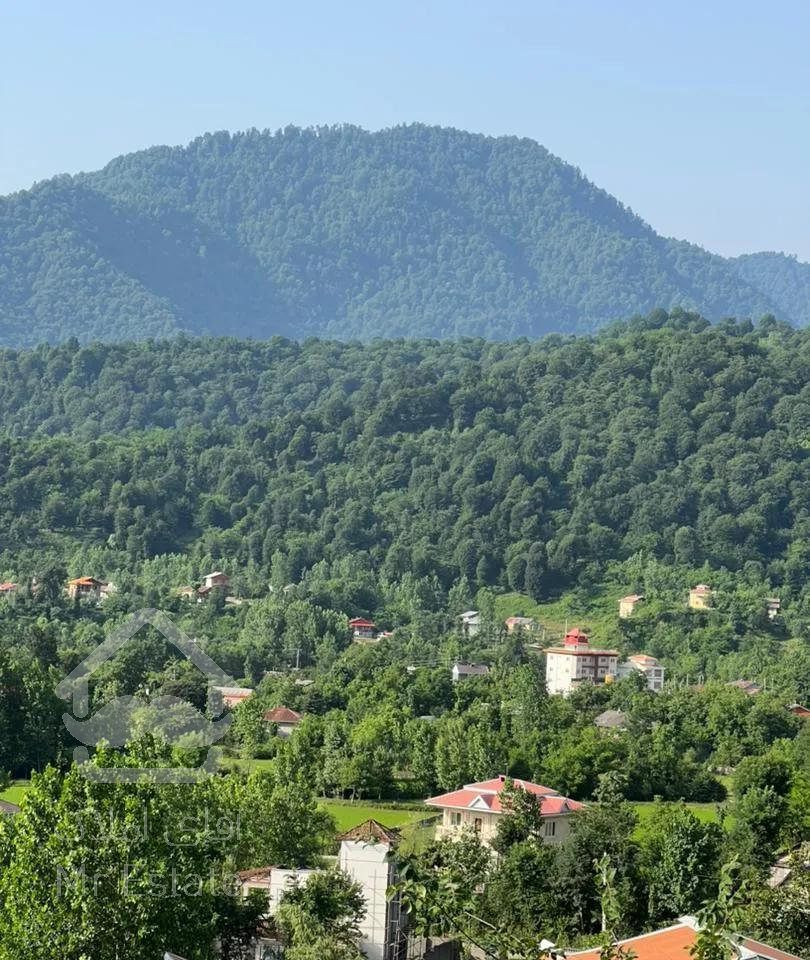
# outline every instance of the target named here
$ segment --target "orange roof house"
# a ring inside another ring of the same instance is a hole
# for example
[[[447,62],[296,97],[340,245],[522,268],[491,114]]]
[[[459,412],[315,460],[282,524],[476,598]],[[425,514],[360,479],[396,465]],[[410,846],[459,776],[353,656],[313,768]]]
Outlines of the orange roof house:
[[[300,723],[302,718],[300,713],[283,706],[266,711],[263,715],[263,719],[265,723],[273,725],[276,729],[276,734],[280,737],[285,738],[290,736]]]
[[[67,587],[68,595],[71,599],[82,598],[100,599],[102,594],[102,588],[107,587],[107,582],[91,576],[69,579]]]
[[[699,927],[695,918],[687,916],[680,918],[676,924],[656,931],[619,941],[619,945],[634,953],[637,960],[691,960],[690,948],[694,946]],[[747,960],[801,960],[801,958],[746,937],[732,938],[734,945],[729,947],[729,960],[740,958]],[[566,960],[600,960],[600,948],[581,951],[565,951]]]

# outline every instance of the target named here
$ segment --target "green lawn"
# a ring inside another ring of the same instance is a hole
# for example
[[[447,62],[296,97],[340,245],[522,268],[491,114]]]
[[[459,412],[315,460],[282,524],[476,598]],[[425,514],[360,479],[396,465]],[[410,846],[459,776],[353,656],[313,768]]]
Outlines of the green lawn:
[[[0,800],[19,805],[23,796],[29,785],[29,781],[21,780],[14,780],[8,790],[0,792]]]
[[[320,804],[335,818],[339,832],[345,832],[369,819],[374,819],[386,827],[401,828],[430,816],[430,809],[422,805],[404,808],[356,802],[345,802],[324,800]]]
[[[686,803],[687,808],[702,822],[719,822],[717,807],[717,803]],[[646,822],[651,818],[656,807],[655,802],[634,802],[633,806],[639,818],[639,828],[643,828]]]

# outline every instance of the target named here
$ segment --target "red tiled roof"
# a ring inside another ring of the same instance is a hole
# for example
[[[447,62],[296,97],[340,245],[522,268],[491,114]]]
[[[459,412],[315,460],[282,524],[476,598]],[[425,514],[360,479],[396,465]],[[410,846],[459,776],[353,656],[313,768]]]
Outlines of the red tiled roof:
[[[621,601],[631,602],[635,603],[644,599],[643,595],[632,594],[621,598]]]
[[[372,622],[363,618],[354,618],[349,620],[349,626],[354,627],[368,627],[372,628],[376,625]]]
[[[499,796],[505,785],[506,779],[501,777],[490,780],[466,785],[461,789],[426,800],[426,804],[442,808],[467,809],[475,802],[484,804],[492,813],[504,813]],[[512,782],[517,787],[523,789],[541,798],[541,812],[543,816],[552,816],[568,814],[582,809],[582,804],[562,796],[550,788],[527,781],[517,779]]]
[[[695,942],[696,930],[688,924],[680,924],[650,933],[620,941],[621,946],[628,946],[636,956],[636,960],[686,960],[689,956],[689,949]],[[600,948],[574,952],[568,952],[566,956],[580,960],[600,960]]]
[[[801,717],[810,717],[810,708],[800,704],[796,703],[788,707],[789,711],[796,716]]]
[[[286,707],[280,707],[269,710],[264,713],[263,718],[266,722],[289,724],[296,724],[302,719],[300,714]]]
[[[693,918],[685,917],[679,923],[660,930],[619,941],[619,945],[628,947],[635,955],[637,960],[688,960],[691,948],[696,941],[697,925]],[[801,960],[801,958],[748,938],[741,937],[738,942],[755,956],[772,960]],[[566,952],[566,957],[578,960],[600,960],[600,948],[582,951]],[[729,950],[729,960],[736,955]]]
[[[101,585],[105,582],[92,577],[81,577],[69,581],[69,585]]]
[[[17,584],[12,582],[5,582],[0,585],[0,592],[6,592],[14,590],[17,588]]]

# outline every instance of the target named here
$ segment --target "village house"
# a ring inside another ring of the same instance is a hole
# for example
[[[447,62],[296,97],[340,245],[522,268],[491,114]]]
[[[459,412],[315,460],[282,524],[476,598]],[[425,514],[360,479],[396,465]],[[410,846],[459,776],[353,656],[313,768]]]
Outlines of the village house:
[[[117,591],[115,584],[89,576],[69,580],[67,586],[68,595],[70,599],[85,599],[99,601],[104,599]]]
[[[656,693],[663,691],[665,670],[656,658],[645,654],[634,654],[618,666],[618,678],[630,677],[636,671],[644,677],[648,689]]]
[[[659,930],[618,941],[626,953],[631,953],[638,960],[690,960],[692,949],[695,945],[699,924],[695,917],[686,916],[679,918],[677,923]],[[728,960],[802,960],[798,957],[744,936],[734,936],[729,947]],[[600,960],[600,947],[584,950],[564,952],[565,960]],[[552,951],[552,956],[562,956],[564,954]]]
[[[628,619],[632,616],[637,606],[645,599],[643,595],[632,594],[621,598],[619,601],[619,617],[622,619]]]
[[[508,780],[504,775],[491,780],[469,784],[458,790],[426,800],[426,804],[442,811],[442,820],[436,830],[436,839],[447,837],[458,838],[466,828],[474,830],[484,843],[490,844],[496,834],[498,821],[508,812],[501,805],[500,796]],[[525,790],[539,797],[544,826],[543,839],[550,843],[560,842],[568,836],[571,817],[583,808],[582,803],[566,798],[550,788],[523,780],[516,779],[511,782],[519,789]]]
[[[479,612],[475,610],[468,610],[459,616],[459,620],[462,634],[466,637],[474,637],[480,630],[481,624],[481,620]]]
[[[546,650],[546,685],[549,693],[567,695],[583,683],[599,684],[615,678],[617,674],[619,652],[615,650],[591,649],[588,636],[577,627],[567,633],[562,646],[551,647]]]
[[[373,640],[375,637],[376,625],[372,622],[361,617],[357,617],[349,620],[348,625],[352,633],[353,640]]]
[[[224,588],[230,585],[230,577],[226,574],[220,571],[215,571],[204,576],[202,582],[201,590],[210,590],[214,588]]]
[[[608,709],[599,714],[594,721],[594,725],[601,730],[616,731],[623,731],[627,729],[627,718],[625,713],[619,710]]]
[[[407,927],[398,896],[388,897],[387,892],[397,879],[396,864],[392,854],[399,842],[399,832],[388,828],[373,820],[368,820],[337,838],[340,844],[336,866],[359,886],[365,903],[365,914],[359,925],[360,937],[359,946],[367,960],[394,960],[403,956],[408,938]],[[252,891],[260,891],[267,897],[268,907],[265,919],[269,920],[277,909],[285,893],[297,886],[304,886],[319,870],[315,868],[292,869],[269,866],[240,872],[238,876],[242,896],[246,898]],[[266,922],[259,929],[254,947],[256,960],[283,956],[283,945],[278,939],[271,922]]]
[[[766,603],[767,616],[772,622],[779,615],[781,608],[781,600],[778,598],[767,598]]]
[[[223,706],[228,708],[233,709],[251,697],[255,691],[250,688],[216,686],[212,688],[212,693],[219,711]]]
[[[695,610],[703,610],[710,609],[711,605],[711,598],[713,592],[709,586],[705,584],[699,584],[689,591],[688,607]]]
[[[487,676],[490,671],[489,666],[470,663],[456,662],[453,666],[451,673],[452,680],[455,684],[462,680],[477,676]]]
[[[798,703],[794,703],[788,706],[788,709],[793,715],[803,719],[810,717],[810,707],[808,707]]]
[[[735,687],[751,697],[761,692],[763,688],[760,684],[754,681],[743,679],[739,679],[728,683],[729,686]]]
[[[216,571],[204,576],[202,580],[202,584],[197,591],[198,600],[202,600],[206,598],[215,590],[226,590],[230,583],[230,577],[226,574],[220,571]]]
[[[278,737],[285,739],[291,735],[301,722],[302,716],[297,712],[283,706],[266,711],[263,716],[263,721],[272,727]]]
[[[0,800],[0,815],[11,816],[15,816],[20,812],[20,808],[18,805],[5,801]]]
[[[10,596],[16,593],[18,589],[18,584],[13,582],[5,582],[0,584],[0,596]]]
[[[523,629],[527,632],[535,632],[538,628],[538,622],[532,618],[520,616],[515,616],[507,618],[504,622],[508,634],[510,634],[519,629]]]

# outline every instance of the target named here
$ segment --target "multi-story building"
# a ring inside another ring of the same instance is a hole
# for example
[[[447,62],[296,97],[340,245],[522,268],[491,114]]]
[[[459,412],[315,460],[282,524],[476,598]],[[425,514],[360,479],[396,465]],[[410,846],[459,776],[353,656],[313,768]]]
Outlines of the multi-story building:
[[[588,636],[577,627],[567,633],[562,646],[546,648],[546,684],[549,693],[567,695],[583,683],[597,684],[606,682],[608,678],[614,679],[617,674],[619,651],[595,649],[590,646]]]
[[[641,673],[645,679],[648,689],[656,693],[662,691],[664,683],[664,668],[656,658],[645,654],[635,654],[619,665],[618,676],[622,678],[632,675],[634,671]]]
[[[469,784],[458,790],[426,800],[426,804],[443,811],[442,822],[437,826],[436,839],[447,837],[456,838],[466,829],[472,829],[478,834],[483,842],[489,844],[495,837],[499,820],[509,812],[502,806],[500,796],[507,782],[508,777],[500,776],[491,780]],[[543,839],[547,842],[559,842],[569,835],[571,816],[582,809],[582,804],[561,795],[553,789],[524,780],[516,779],[511,782],[517,787],[535,795],[540,801],[543,820]]]

